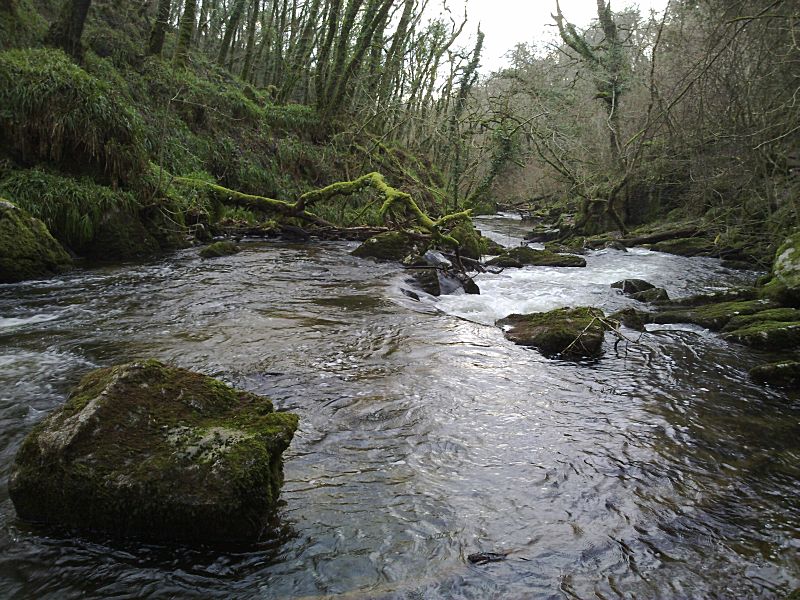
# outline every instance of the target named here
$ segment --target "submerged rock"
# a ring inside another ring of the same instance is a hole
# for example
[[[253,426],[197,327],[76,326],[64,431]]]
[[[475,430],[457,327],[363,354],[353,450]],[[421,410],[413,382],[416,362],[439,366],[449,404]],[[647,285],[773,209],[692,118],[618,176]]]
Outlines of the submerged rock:
[[[513,314],[497,322],[498,325],[510,327],[505,332],[506,337],[517,344],[535,347],[544,355],[550,357],[560,357],[572,359],[600,356],[606,328],[602,311],[588,307],[565,308],[543,313],[521,314]]]
[[[383,261],[401,261],[409,256],[422,254],[425,248],[419,237],[408,232],[402,231],[389,231],[370,238],[353,251],[352,255],[363,258],[372,258]]]
[[[111,535],[186,541],[247,541],[259,538],[276,503],[282,483],[282,453],[288,446],[299,421],[294,414],[274,412],[271,400],[230,387],[209,377],[149,360],[94,371],[82,379],[63,406],[52,413],[27,436],[17,454],[9,481],[9,493],[21,519],[107,532]]]
[[[51,276],[62,272],[72,267],[72,260],[61,245],[54,239],[43,222],[35,218],[12,203],[0,198],[0,283],[11,283],[25,280]]]
[[[489,261],[487,265],[494,266],[518,268],[525,266],[577,267],[585,267],[586,263],[585,259],[579,256],[567,254],[558,254],[544,250],[538,250],[532,249],[526,246],[521,246],[505,251],[504,253]]]
[[[235,254],[240,252],[241,248],[232,241],[220,241],[211,244],[201,249],[199,255],[205,259],[221,257]]]
[[[771,385],[778,387],[792,387],[800,385],[800,362],[794,361],[783,361],[756,366],[749,371],[749,375],[754,381]],[[800,598],[800,593],[797,597]]]

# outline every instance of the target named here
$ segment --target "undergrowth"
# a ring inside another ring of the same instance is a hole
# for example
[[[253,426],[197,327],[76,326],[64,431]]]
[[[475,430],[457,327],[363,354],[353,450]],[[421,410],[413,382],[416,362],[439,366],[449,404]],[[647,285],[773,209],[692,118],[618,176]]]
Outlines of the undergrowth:
[[[139,205],[132,193],[119,191],[97,184],[87,177],[78,179],[54,174],[38,169],[13,171],[0,181],[0,194],[12,200],[19,206],[44,222],[59,241],[72,248],[79,248],[92,240],[99,225],[107,213],[121,211],[132,214]]]

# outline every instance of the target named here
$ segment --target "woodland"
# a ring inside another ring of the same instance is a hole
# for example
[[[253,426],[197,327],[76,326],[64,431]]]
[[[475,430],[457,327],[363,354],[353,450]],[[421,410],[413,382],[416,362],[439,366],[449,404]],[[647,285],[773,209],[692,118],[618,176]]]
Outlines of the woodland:
[[[739,257],[767,268],[777,245],[800,223],[797,143],[800,138],[798,8],[793,1],[670,0],[663,14],[645,15],[597,0],[597,20],[585,31],[575,28],[557,1],[552,8],[561,43],[519,45],[509,53],[507,66],[490,74],[480,67],[484,35],[466,12],[432,12],[429,0],[194,0],[108,1],[4,0],[0,5],[0,193],[43,221],[58,241],[78,256],[121,258],[150,254],[182,242],[187,231],[203,238],[220,223],[328,228],[381,227],[392,221],[414,220],[417,208],[435,218],[457,212],[490,213],[501,207],[521,210],[560,226],[561,237],[630,230],[648,223],[688,224],[718,256],[733,247]],[[357,186],[346,196],[333,192],[314,197],[314,213],[294,204],[306,193],[375,172],[413,199],[416,208],[394,210]]]
[[[645,13],[615,0],[597,0],[592,23],[578,28],[568,0],[551,0],[553,41],[532,40],[510,49],[501,68],[484,67],[486,36],[470,11],[441,0],[0,0],[0,455],[0,597],[339,598],[753,598],[800,599],[800,460],[800,4],[795,0],[666,0],[663,11]]]

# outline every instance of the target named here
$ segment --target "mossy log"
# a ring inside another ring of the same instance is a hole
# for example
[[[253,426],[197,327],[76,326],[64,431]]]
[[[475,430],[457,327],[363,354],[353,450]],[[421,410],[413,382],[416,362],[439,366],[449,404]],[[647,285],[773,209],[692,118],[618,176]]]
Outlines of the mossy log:
[[[455,238],[442,232],[446,228],[470,219],[472,214],[470,210],[447,214],[435,221],[421,210],[410,194],[399,190],[389,185],[379,172],[372,172],[351,181],[336,182],[325,187],[305,193],[295,203],[235,191],[219,185],[196,179],[177,177],[174,181],[188,186],[208,189],[216,193],[222,201],[252,209],[300,219],[318,226],[337,229],[336,225],[317,216],[307,209],[317,203],[329,200],[337,196],[353,195],[367,188],[372,188],[384,198],[379,214],[385,219],[393,208],[400,206],[412,214],[417,225],[433,236],[435,240],[457,248],[461,245]]]

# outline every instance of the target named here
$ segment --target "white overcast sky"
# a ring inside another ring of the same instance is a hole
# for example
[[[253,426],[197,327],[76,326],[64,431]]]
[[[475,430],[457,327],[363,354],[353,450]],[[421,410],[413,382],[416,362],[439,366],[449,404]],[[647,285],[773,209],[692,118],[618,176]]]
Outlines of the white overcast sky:
[[[473,38],[479,21],[485,34],[484,47],[481,64],[483,74],[506,65],[503,55],[519,43],[528,42],[544,43],[555,39],[557,32],[550,15],[555,13],[555,0],[446,0],[454,15],[462,15],[464,4],[467,5],[469,20],[466,32]],[[580,28],[586,27],[597,14],[597,0],[561,0],[560,4],[565,18]],[[668,0],[611,0],[612,11],[620,11],[627,7],[639,7],[642,15],[647,15],[650,9],[662,12]]]

